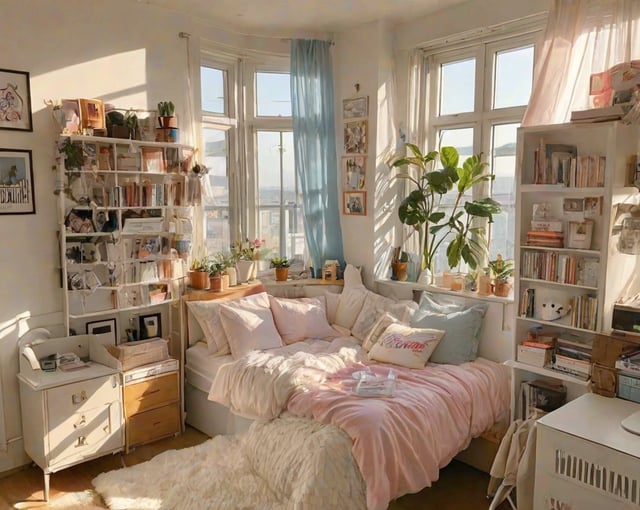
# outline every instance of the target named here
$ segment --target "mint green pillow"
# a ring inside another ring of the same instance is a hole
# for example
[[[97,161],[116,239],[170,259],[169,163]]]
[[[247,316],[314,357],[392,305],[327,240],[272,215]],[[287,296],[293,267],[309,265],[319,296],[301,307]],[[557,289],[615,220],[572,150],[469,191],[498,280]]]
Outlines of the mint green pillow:
[[[478,336],[482,326],[484,316],[488,307],[488,303],[480,303],[469,306],[439,300],[429,293],[423,293],[418,310],[414,314],[411,321],[412,326],[422,328],[430,328],[444,330],[445,334],[430,358],[429,362],[458,365],[476,359],[479,341]]]

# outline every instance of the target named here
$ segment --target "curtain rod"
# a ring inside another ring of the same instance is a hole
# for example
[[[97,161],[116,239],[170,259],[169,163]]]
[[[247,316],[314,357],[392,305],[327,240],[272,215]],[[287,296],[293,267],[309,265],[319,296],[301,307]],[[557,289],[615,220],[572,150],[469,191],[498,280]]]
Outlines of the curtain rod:
[[[332,40],[314,39],[306,39],[309,40],[318,40],[326,42],[330,44],[330,46],[334,46],[335,44],[336,43]],[[295,39],[299,39],[297,38],[282,38],[281,41],[286,42],[290,42]]]

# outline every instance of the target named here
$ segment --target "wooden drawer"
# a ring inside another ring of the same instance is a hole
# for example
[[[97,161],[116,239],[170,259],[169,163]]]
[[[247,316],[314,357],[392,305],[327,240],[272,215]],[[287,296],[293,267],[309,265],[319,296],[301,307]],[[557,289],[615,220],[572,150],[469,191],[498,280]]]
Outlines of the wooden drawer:
[[[179,395],[178,372],[168,373],[168,374],[144,380],[124,387],[124,396],[125,416],[130,417],[137,413],[149,410],[167,403],[179,400]]]
[[[127,441],[127,449],[133,446],[153,441],[160,438],[179,433],[181,429],[180,424],[180,413],[179,402],[168,405],[137,414],[127,419],[126,431]]]
[[[53,388],[46,390],[46,401],[49,423],[48,430],[54,430],[70,416],[77,413],[81,413],[110,404],[120,400],[120,381],[118,375],[110,375]]]

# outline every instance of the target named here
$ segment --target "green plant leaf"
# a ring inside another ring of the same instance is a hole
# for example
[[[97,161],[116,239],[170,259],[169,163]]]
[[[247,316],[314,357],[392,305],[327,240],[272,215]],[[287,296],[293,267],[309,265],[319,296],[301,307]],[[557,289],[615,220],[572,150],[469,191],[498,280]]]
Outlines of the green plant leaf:
[[[435,224],[440,222],[445,216],[445,212],[441,211],[437,211],[428,216],[428,222],[431,223]]]
[[[459,158],[459,154],[458,150],[453,147],[447,146],[440,149],[440,159],[443,167],[445,168],[450,167],[455,168],[458,166]]]

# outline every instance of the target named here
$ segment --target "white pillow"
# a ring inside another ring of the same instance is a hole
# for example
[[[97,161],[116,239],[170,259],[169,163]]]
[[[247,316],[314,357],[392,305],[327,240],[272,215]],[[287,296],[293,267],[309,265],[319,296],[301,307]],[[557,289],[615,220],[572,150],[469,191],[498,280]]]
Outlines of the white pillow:
[[[187,303],[189,309],[202,329],[210,354],[223,355],[228,355],[230,351],[228,340],[220,319],[219,308],[221,301],[210,300],[212,301],[191,301]]]
[[[283,346],[282,340],[276,328],[270,306],[269,298],[266,292],[227,303],[220,304],[219,309],[221,321],[229,342],[231,353],[235,360],[253,350],[277,348]]]
[[[347,288],[360,286],[364,286],[361,275],[360,269],[359,269],[351,264],[347,264],[343,275],[344,283],[344,288]]]
[[[351,330],[362,308],[366,297],[369,292],[363,285],[362,287],[345,288],[339,298],[334,320],[334,323],[347,329]]]
[[[271,310],[278,330],[285,344],[291,344],[307,338],[333,338],[339,335],[328,323],[324,305],[325,297],[321,296],[316,298],[308,298],[288,299],[269,296]]]
[[[356,338],[362,342],[367,336],[377,320],[386,307],[395,303],[396,301],[369,291],[366,296],[361,309],[354,323],[351,328],[351,334]]]
[[[327,316],[327,321],[331,324],[335,324],[335,317],[340,298],[340,294],[331,292],[327,292],[325,295],[326,312]]]
[[[413,328],[403,324],[397,323],[389,325],[368,353],[370,358],[378,361],[390,363],[410,368],[422,369],[446,332],[428,328]]]
[[[385,331],[389,325],[400,322],[387,312],[384,312],[378,319],[371,329],[367,336],[363,339],[362,346],[365,351],[369,352]]]

